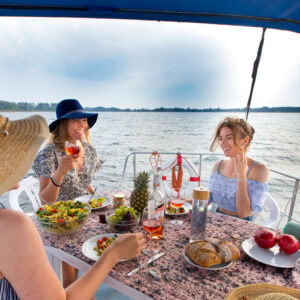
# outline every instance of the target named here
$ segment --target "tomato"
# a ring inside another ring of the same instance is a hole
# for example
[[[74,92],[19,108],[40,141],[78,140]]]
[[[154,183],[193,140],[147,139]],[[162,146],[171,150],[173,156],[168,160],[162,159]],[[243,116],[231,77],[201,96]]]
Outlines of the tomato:
[[[102,240],[102,241],[106,241],[107,239],[107,237],[103,237]]]
[[[54,207],[52,211],[54,212],[52,213],[57,213],[57,211]]]
[[[266,229],[261,229],[263,230],[260,230],[255,233],[255,238],[254,236],[255,241],[259,247],[266,249],[272,248],[276,244],[277,240],[277,236],[276,233],[270,230]]]
[[[57,223],[58,221],[58,224],[63,225],[64,225],[65,221],[64,219],[58,219]]]
[[[97,242],[98,245],[102,244],[103,241],[100,239],[98,239]]]
[[[278,240],[278,244],[280,248],[280,251],[284,252],[287,254],[291,254],[296,253],[300,246],[299,242],[296,237],[286,234],[284,234],[280,236]]]

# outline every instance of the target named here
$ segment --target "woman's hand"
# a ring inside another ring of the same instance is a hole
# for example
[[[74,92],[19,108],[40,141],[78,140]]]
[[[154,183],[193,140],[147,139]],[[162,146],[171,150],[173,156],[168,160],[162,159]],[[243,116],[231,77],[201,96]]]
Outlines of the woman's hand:
[[[110,245],[111,251],[115,251],[117,256],[118,256],[118,260],[127,259],[131,259],[135,258],[140,255],[142,250],[143,251],[146,247],[146,241],[142,233],[127,233],[129,234],[124,234],[117,239],[111,246]]]
[[[79,156],[78,154],[73,154],[75,155],[66,155],[60,158],[59,164],[57,170],[59,174],[63,176],[69,172],[70,170],[75,169],[77,161],[77,160]]]
[[[248,168],[247,159],[246,155],[242,152],[240,152],[233,156],[232,158],[234,165],[235,171],[237,175],[238,178],[245,177]]]

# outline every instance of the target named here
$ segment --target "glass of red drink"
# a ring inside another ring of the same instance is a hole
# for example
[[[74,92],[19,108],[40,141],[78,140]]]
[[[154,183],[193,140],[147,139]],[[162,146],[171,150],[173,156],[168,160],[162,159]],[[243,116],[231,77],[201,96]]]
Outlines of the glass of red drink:
[[[79,154],[81,146],[81,142],[78,140],[68,140],[66,141],[65,142],[65,150],[67,155],[70,155]],[[76,161],[75,164],[75,174],[78,174],[77,165]]]
[[[150,253],[155,252],[154,250],[153,252],[152,239],[152,234],[158,232],[162,230],[162,216],[159,214],[155,213],[155,210],[151,211],[147,208],[145,208],[143,212],[142,218],[142,222],[144,230],[149,234],[150,246]]]
[[[168,203],[169,207],[177,209],[178,212],[178,209],[184,205],[185,201],[184,199],[176,198],[172,198],[174,199],[170,199]],[[182,225],[183,223],[183,221],[181,220],[172,220],[171,223],[175,225]],[[175,213],[176,215],[176,210]]]

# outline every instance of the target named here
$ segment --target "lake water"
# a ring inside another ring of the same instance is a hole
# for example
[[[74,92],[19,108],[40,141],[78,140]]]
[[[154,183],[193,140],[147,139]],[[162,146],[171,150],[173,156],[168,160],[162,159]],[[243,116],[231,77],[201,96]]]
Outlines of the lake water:
[[[146,151],[151,152],[155,150],[166,152],[196,152],[209,153],[209,148],[217,123],[226,115],[244,117],[245,113],[191,113],[183,112],[179,113],[135,112],[100,112],[98,121],[91,130],[92,142],[100,156],[106,160],[105,164],[95,175],[93,183],[98,192],[107,189],[118,189],[120,186],[125,157],[132,151]],[[266,164],[272,168],[294,176],[300,177],[300,114],[294,113],[249,113],[249,120],[256,132],[249,151],[249,156]],[[277,174],[271,172],[269,180],[269,191],[280,207],[283,212],[292,196],[294,187],[294,181]],[[205,185],[211,171],[213,164],[219,157],[215,156],[204,156],[202,165],[201,184]],[[133,167],[132,156],[128,162],[126,177],[125,188],[131,190],[133,186],[132,181]],[[138,156],[137,171],[150,170],[149,155]],[[17,119],[38,113],[10,112],[3,114],[12,119]],[[56,119],[54,111],[41,113],[49,123]],[[295,209],[294,216],[300,220],[300,195],[299,190]],[[198,156],[186,156],[197,166],[199,166]],[[2,195],[0,199],[7,201],[8,193]],[[163,156],[163,161],[168,160],[172,156]],[[282,220],[281,226],[285,224],[287,220]]]

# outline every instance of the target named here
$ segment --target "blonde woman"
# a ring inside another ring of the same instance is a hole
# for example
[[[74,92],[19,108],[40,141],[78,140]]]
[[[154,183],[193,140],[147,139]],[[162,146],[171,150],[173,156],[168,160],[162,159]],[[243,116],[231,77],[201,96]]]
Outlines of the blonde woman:
[[[48,260],[40,235],[31,219],[22,213],[7,209],[0,203],[0,299],[16,300],[17,299],[43,300],[91,299],[108,273],[119,260],[137,257],[145,247],[145,240],[142,233],[134,234],[122,234],[87,272],[66,289],[63,288],[55,274]],[[16,186],[17,182],[22,179],[30,167],[39,148],[48,136],[49,132],[46,120],[40,116],[33,116],[26,119],[11,121],[0,114],[0,195]],[[22,240],[22,246],[19,245]]]
[[[96,150],[89,142],[89,130],[96,122],[98,115],[97,113],[87,113],[76,99],[66,99],[58,103],[56,110],[57,119],[49,125],[51,134],[50,143],[38,153],[32,168],[40,181],[40,192],[41,202],[52,203],[58,200],[66,201],[87,194],[88,192],[93,193],[94,190],[91,184],[94,174],[100,167],[101,163],[97,156]],[[68,286],[77,278],[78,270],[77,270],[63,261],[63,281],[64,287]],[[66,155],[65,148],[65,140],[77,140],[80,144],[80,154]],[[77,172],[73,172],[76,166]]]
[[[56,113],[57,119],[49,125],[51,134],[50,143],[43,149],[38,154],[32,167],[35,172],[35,176],[40,179],[40,198],[49,203],[52,203],[58,200],[64,200],[74,199],[80,196],[87,194],[88,192],[93,193],[94,190],[91,184],[94,174],[100,167],[101,163],[97,156],[96,150],[89,142],[89,130],[96,122],[98,115],[97,113],[86,113],[80,103],[74,99],[67,99],[61,101],[57,106]],[[65,140],[79,140],[80,144],[80,154],[66,155],[65,148]],[[77,172],[72,171],[76,166]]]
[[[255,131],[253,127],[244,119],[227,117],[218,124],[213,141],[209,151],[214,151],[218,145],[221,148],[224,154],[228,159],[219,161],[214,165],[211,176],[208,181],[207,185],[210,190],[210,202],[216,203],[218,207],[217,211],[226,214],[248,220],[252,219],[253,211],[261,211],[264,204],[265,193],[267,192],[268,188],[267,180],[269,172],[268,168],[263,164],[249,157],[247,153],[254,135]]]

